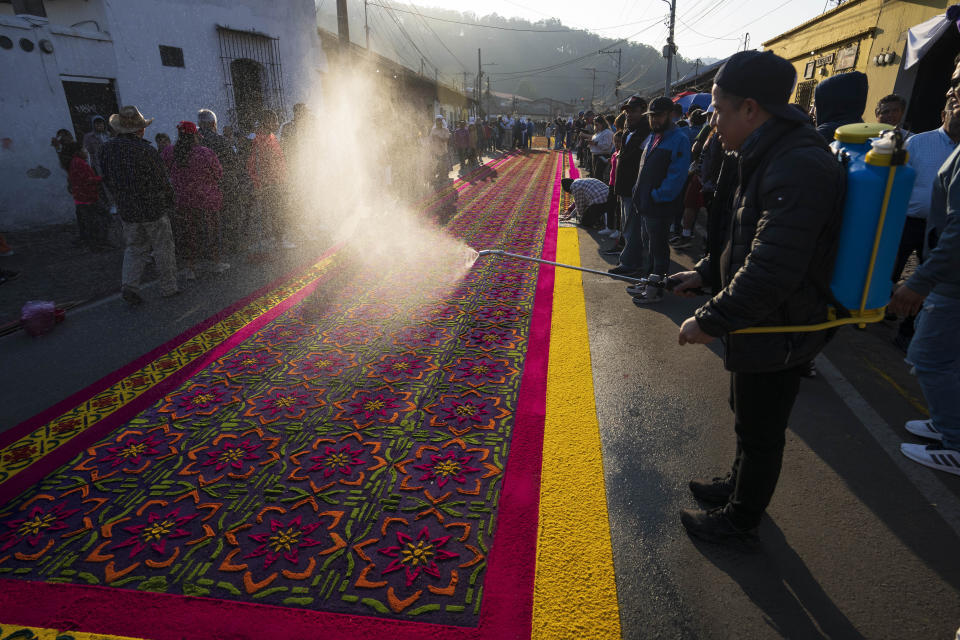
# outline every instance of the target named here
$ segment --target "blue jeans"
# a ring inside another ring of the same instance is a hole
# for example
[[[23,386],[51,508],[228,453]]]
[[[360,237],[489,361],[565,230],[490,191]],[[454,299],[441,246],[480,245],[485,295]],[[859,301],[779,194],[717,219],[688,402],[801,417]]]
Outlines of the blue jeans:
[[[621,212],[619,230],[623,234],[625,231],[626,225],[632,209],[632,196],[620,196]]]
[[[634,210],[626,223],[625,240],[626,244],[620,256],[619,264],[633,270],[651,274],[667,275],[669,270],[670,253],[669,240],[669,228],[671,220],[667,218],[643,216]]]
[[[916,331],[908,350],[906,361],[913,366],[927,403],[933,425],[943,436],[944,448],[960,451],[960,300],[931,293],[925,300],[915,323]]]

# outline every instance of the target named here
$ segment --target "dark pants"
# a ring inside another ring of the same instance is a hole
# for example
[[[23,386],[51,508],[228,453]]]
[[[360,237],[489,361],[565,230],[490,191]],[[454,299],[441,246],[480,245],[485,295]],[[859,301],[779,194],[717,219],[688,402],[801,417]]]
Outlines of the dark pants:
[[[586,211],[579,216],[579,224],[588,228],[594,228],[598,227],[607,209],[607,203],[597,203],[587,207]]]
[[[75,211],[80,237],[83,243],[89,248],[100,248],[108,245],[108,228],[109,220],[107,212],[100,202],[86,204],[75,204]]]
[[[749,528],[757,526],[773,495],[781,470],[787,423],[799,389],[802,366],[783,371],[756,373],[731,373],[730,403],[735,415],[737,446],[732,472],[735,489],[729,501],[728,516],[735,526]]]
[[[899,282],[907,261],[912,253],[916,252],[918,258],[922,263],[925,247],[926,225],[926,219],[907,216],[905,223],[891,279],[894,286]],[[914,328],[915,316],[906,316],[899,326],[898,333],[908,340],[914,335]]]
[[[891,279],[894,284],[899,282],[903,270],[911,254],[915,251],[919,260],[923,260],[924,247],[925,243],[926,219],[907,216],[905,223]]]

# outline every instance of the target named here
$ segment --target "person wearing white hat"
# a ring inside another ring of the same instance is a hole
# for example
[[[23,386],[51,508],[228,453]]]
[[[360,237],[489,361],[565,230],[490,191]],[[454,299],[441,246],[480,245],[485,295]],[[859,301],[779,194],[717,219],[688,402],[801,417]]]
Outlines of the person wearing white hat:
[[[145,119],[136,106],[123,106],[117,114],[110,115],[109,124],[117,135],[103,144],[101,158],[104,181],[117,200],[118,213],[123,224],[125,250],[122,271],[122,298],[133,307],[143,302],[140,292],[140,281],[148,259],[151,254],[159,271],[161,293],[165,298],[179,293],[176,275],[175,249],[169,218],[174,205],[174,196],[165,167],[158,152],[143,136],[146,127],[153,122],[153,118]]]

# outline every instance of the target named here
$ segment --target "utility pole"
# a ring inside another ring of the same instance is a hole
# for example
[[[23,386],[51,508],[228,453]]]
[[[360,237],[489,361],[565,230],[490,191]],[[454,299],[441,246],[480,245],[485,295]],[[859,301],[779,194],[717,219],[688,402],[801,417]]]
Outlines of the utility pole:
[[[614,51],[617,53],[617,77],[615,87],[615,95],[618,100],[620,96],[621,74],[621,59],[622,49],[619,48],[615,50],[600,50],[598,53],[613,55]]]
[[[461,88],[464,95],[466,98],[466,87],[468,71],[464,71],[463,74],[463,83]]]
[[[370,30],[368,22],[368,0],[364,0],[364,18],[365,40],[365,45],[367,50],[369,50],[370,46],[369,38],[370,34]]]
[[[424,74],[424,63],[425,65],[424,59],[425,58],[421,57],[420,74],[421,78]]]
[[[665,95],[669,97],[671,93],[671,76],[673,59],[676,53],[676,49],[674,41],[676,10],[676,0],[663,0],[670,5],[669,34],[667,44],[664,48],[664,56],[667,60],[665,87]]]
[[[337,0],[336,6],[337,10],[338,34],[341,46],[345,46],[349,44],[350,40],[347,7],[347,0]]]
[[[749,33],[745,33],[744,40],[744,50],[745,52],[748,48],[750,39],[750,35]]]
[[[481,99],[482,79],[481,50],[482,49],[478,48],[478,71],[476,81],[476,90],[475,94],[477,105],[478,117],[482,117]]]
[[[591,86],[592,90],[590,102],[590,110],[593,106],[593,102],[595,98],[596,90],[596,74],[597,70],[594,66],[594,68],[583,68],[583,70],[592,71],[593,76],[592,77],[592,84]]]

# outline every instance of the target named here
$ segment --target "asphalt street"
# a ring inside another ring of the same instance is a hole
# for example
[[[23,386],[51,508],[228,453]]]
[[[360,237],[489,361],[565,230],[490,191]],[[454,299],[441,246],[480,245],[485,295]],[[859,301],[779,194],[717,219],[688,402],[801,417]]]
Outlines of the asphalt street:
[[[842,329],[818,361],[819,377],[804,380],[791,420],[781,481],[760,531],[763,551],[749,556],[688,538],[678,520],[679,509],[697,506],[686,485],[691,478],[721,476],[729,469],[735,446],[728,396],[729,374],[723,370],[720,344],[678,346],[678,326],[697,309],[697,299],[672,298],[644,309],[635,307],[621,282],[585,273],[583,279],[623,638],[952,638],[960,624],[960,477],[935,473],[900,456],[898,443],[915,440],[902,427],[905,420],[922,417],[922,394],[892,342],[894,326]],[[606,269],[609,260],[596,252],[600,239],[580,229],[581,264],[587,268]],[[673,252],[674,267],[679,271],[693,265],[690,256]]]

